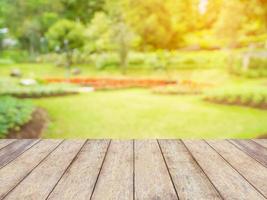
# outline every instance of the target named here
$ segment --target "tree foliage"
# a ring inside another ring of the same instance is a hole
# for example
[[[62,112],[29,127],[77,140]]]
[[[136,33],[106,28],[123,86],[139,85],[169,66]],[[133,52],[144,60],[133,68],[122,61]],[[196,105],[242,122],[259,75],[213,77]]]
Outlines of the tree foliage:
[[[72,26],[85,26],[86,44],[84,50],[90,52],[95,52],[116,50],[117,43],[112,40],[114,31],[122,24],[127,28],[127,35],[134,35],[139,40],[134,40],[136,50],[150,50],[165,49],[170,50],[197,45],[203,48],[209,48],[215,46],[238,46],[246,45],[254,41],[262,41],[263,35],[266,35],[267,23],[267,0],[153,0],[72,0],[0,0],[0,28],[8,27],[10,36],[18,40],[19,48],[29,51],[33,54],[40,53],[47,53],[47,36],[51,34],[51,29],[56,23],[58,28],[67,27],[67,20],[72,22]]]
[[[46,35],[47,38],[49,42],[50,47],[55,50],[60,51],[64,51],[65,47],[71,50],[78,49],[82,47],[84,43],[84,29],[83,25],[79,23],[74,23],[76,22],[64,19],[55,23],[48,31]]]

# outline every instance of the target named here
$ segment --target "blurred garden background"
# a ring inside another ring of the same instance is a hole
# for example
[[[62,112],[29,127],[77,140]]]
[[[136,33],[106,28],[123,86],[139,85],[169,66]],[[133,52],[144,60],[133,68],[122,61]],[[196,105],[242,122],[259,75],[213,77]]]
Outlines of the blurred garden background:
[[[250,138],[267,137],[267,1],[261,0],[89,0],[0,0],[0,138],[27,138],[32,137],[55,138],[227,138]]]

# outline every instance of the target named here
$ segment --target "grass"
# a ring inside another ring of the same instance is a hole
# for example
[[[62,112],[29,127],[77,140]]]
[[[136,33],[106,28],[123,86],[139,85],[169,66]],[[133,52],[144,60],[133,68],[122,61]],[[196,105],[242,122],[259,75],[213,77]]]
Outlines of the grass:
[[[34,100],[34,103],[44,108],[48,111],[51,121],[49,126],[44,135],[45,138],[116,138],[124,139],[133,138],[232,138],[249,138],[258,136],[267,132],[267,112],[260,110],[235,106],[228,106],[212,104],[202,101],[200,96],[167,96],[152,94],[149,90],[133,89],[126,90],[98,92],[66,97],[59,97]]]
[[[267,111],[235,106],[219,105],[206,102],[201,100],[202,96],[169,96],[153,94],[150,90],[132,89],[127,90],[107,91],[63,97],[53,97],[33,100],[35,104],[44,108],[48,111],[51,122],[44,134],[44,138],[118,138],[122,139],[133,138],[248,138],[255,137],[267,133]],[[251,80],[230,76],[225,69],[214,68],[216,69],[194,70],[180,70],[167,73],[163,71],[155,71],[129,70],[126,76],[130,77],[163,78],[170,78],[179,80],[186,79],[215,84],[217,89],[221,87],[239,85],[261,85],[267,79],[259,79]],[[64,77],[65,73],[64,68],[60,68],[50,64],[11,64],[9,65],[0,65],[0,78],[4,80],[13,68],[20,68],[25,78]],[[84,65],[80,67],[83,73],[80,75],[87,77],[98,77],[96,76],[115,77],[122,76],[118,70],[112,69],[108,69],[101,71],[97,70],[90,66]]]

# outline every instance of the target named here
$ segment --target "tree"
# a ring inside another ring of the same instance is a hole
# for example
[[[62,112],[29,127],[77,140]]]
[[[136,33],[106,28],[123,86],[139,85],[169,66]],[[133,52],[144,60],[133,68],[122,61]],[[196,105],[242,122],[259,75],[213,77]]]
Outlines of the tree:
[[[4,10],[4,23],[9,30],[11,35],[17,38],[19,43],[20,47],[27,50],[33,54],[39,53],[41,48],[41,38],[43,38],[45,33],[48,29],[57,19],[57,13],[60,13],[63,7],[61,5],[60,0],[11,0],[13,1],[7,0],[1,0],[7,3]],[[48,21],[49,15],[52,16],[53,20],[49,19],[51,23],[47,23]]]
[[[40,52],[46,53],[46,49],[44,39],[44,35],[48,30],[57,20],[62,19],[67,19],[75,21],[80,21],[84,23],[84,24],[89,23],[95,12],[102,10],[104,0],[11,0],[0,0],[0,27],[2,23],[9,28],[11,35],[15,36],[18,40],[22,49],[26,49],[34,55]]]
[[[86,28],[85,33],[86,39],[86,43],[84,49],[86,52],[91,53],[95,53],[93,52],[100,53],[105,51],[109,51],[114,50],[114,43],[113,45],[111,41],[112,33],[112,22],[110,18],[103,12],[99,12],[95,14],[95,15],[91,21],[91,22]]]
[[[67,18],[71,20],[79,20],[84,23],[90,22],[96,12],[98,12],[103,11],[104,3],[105,5],[105,0],[61,0],[62,4],[64,7],[63,12],[61,12],[62,15]]]
[[[262,34],[266,33],[266,29],[264,25],[266,22],[264,18],[264,9],[260,5],[258,0],[252,0],[248,1],[242,0],[228,1],[230,0],[224,0],[221,8],[220,14],[216,23],[214,27],[216,33],[219,38],[223,40],[224,44],[229,47],[234,47],[239,46],[242,40],[246,40],[250,37],[252,38],[256,36],[257,37]]]
[[[128,63],[128,56],[132,43],[134,36],[133,31],[132,33],[130,29],[125,22],[122,20],[119,21],[118,20],[114,26],[113,35],[114,33],[114,40],[117,46],[117,48],[120,60],[120,65],[122,73],[125,74],[127,69]]]
[[[244,8],[244,4],[239,0],[234,1],[224,0],[223,5],[223,9],[221,9],[220,15],[217,22],[216,23],[215,27],[215,31],[218,37],[223,40],[224,43],[228,46],[233,47],[237,45],[237,40],[241,32],[241,28],[243,23],[244,23],[244,14],[243,16]]]
[[[46,35],[46,37],[50,46],[50,48],[56,51],[61,52],[66,54],[66,61],[67,75],[69,78],[70,74],[70,69],[72,64],[73,56],[73,52],[82,48],[84,44],[85,40],[84,33],[84,26],[80,23],[64,19],[63,19],[54,24],[48,31]]]
[[[176,49],[180,47],[184,46],[184,35],[189,31],[194,31],[196,21],[194,21],[197,10],[197,4],[194,4],[195,0],[185,0],[181,1],[173,0],[168,0],[164,1],[160,0],[148,0],[144,1],[140,0],[129,0],[125,7],[126,17],[125,16],[126,21],[133,29],[142,39],[141,49]]]
[[[263,10],[266,24],[267,27],[267,1],[265,0],[258,0],[258,1],[260,4]]]
[[[126,73],[128,62],[128,55],[130,50],[134,45],[138,39],[137,35],[133,32],[131,28],[128,24],[126,20],[126,16],[125,7],[127,4],[127,0],[123,1],[124,0],[114,0],[112,1],[107,1],[105,6],[107,13],[111,20],[111,32],[112,30],[111,37],[111,41],[115,44],[114,49],[117,50],[119,56],[120,62],[120,66],[122,73]]]

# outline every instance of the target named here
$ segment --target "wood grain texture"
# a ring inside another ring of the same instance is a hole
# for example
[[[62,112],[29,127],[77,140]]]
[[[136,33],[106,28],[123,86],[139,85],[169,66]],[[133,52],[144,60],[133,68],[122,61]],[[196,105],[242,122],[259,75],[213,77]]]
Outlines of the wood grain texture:
[[[267,167],[267,149],[261,145],[253,141],[249,140],[232,140],[230,141],[243,151],[245,152],[259,162],[266,167]]]
[[[1,169],[0,170],[0,199],[4,196],[12,189],[26,176],[30,173],[33,168],[37,165],[60,143],[60,140],[42,140],[8,165],[7,165]]]
[[[159,142],[164,156],[172,177],[180,199],[194,200],[195,199],[221,199],[218,193],[213,186],[202,170],[194,160],[190,154],[181,141],[177,140],[160,140]]]
[[[206,143],[203,141],[184,140],[185,144],[197,161],[220,193],[224,199],[240,199],[249,200],[266,199],[254,188],[237,172],[233,168],[216,152]]]
[[[91,199],[101,200],[104,199],[111,200],[116,199],[120,200],[121,199],[125,199],[129,200],[133,199],[133,141],[120,141],[116,140],[112,141],[109,148],[102,168]]]
[[[79,154],[76,160],[62,178],[58,184],[50,195],[48,199],[59,200],[70,200],[75,199],[84,200],[88,200],[91,195],[102,163],[108,146],[109,142],[108,140],[89,140],[83,148]]]
[[[0,149],[1,149],[15,141],[15,139],[1,139],[0,142]]]
[[[252,140],[259,144],[265,147],[266,149],[267,147],[267,139],[254,139]]]
[[[20,155],[28,149],[38,142],[39,142],[39,140],[27,139],[25,140],[18,140],[5,147],[0,150],[0,168],[1,168]]]
[[[267,169],[248,155],[239,149],[238,149],[232,144],[224,140],[225,141],[213,140],[208,140],[207,142],[226,160],[256,188],[267,198]]]
[[[55,200],[78,199],[119,199],[143,199],[212,199],[254,199],[267,199],[267,169],[265,165],[266,157],[266,140],[209,140],[205,141],[183,140],[140,140],[136,141],[82,140],[16,140],[12,142],[4,140],[0,140],[3,147],[0,151],[0,184],[0,199],[24,199],[28,200],[51,199]]]
[[[71,162],[75,157],[81,148],[85,141],[77,140],[66,140],[54,151],[28,176],[13,190],[7,195],[5,199],[23,199],[34,200],[45,199],[49,194],[55,185],[67,168]]]
[[[148,140],[146,141],[135,141],[135,195],[136,199],[166,199],[164,200],[173,199],[178,199],[173,185],[167,169],[160,151],[160,149],[156,140]]]

